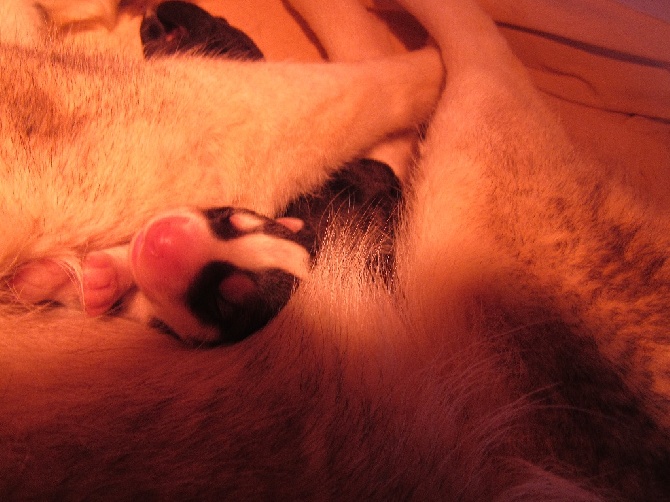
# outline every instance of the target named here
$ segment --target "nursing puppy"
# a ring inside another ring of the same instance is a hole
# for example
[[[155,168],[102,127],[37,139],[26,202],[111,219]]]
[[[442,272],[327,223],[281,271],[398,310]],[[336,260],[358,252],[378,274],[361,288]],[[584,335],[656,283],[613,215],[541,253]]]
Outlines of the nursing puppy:
[[[284,307],[301,280],[306,278],[332,228],[337,225],[357,225],[375,244],[366,248],[369,267],[387,283],[392,282],[394,257],[394,229],[400,210],[401,194],[398,180],[387,165],[371,159],[358,159],[347,164],[315,193],[302,196],[291,202],[281,217],[274,219],[240,208],[222,207],[199,210],[184,208],[163,213],[150,220],[133,238],[129,245],[90,253],[84,260],[81,299],[83,308],[88,315],[120,315],[161,328],[188,343],[199,347],[238,342],[262,328]],[[12,285],[22,301],[54,301],[77,308],[78,293],[66,270],[49,260],[39,260],[23,267],[13,276]],[[45,275],[51,279],[50,287],[36,290],[32,284],[40,282]]]
[[[447,72],[447,84],[431,122],[398,234],[394,288],[389,288],[367,267],[369,236],[351,226],[330,229],[318,261],[274,322],[244,342],[213,350],[191,351],[139,324],[116,318],[86,318],[74,310],[21,308],[6,289],[1,318],[0,488],[7,498],[261,498],[526,500],[663,499],[669,490],[667,347],[668,303],[667,227],[598,166],[589,163],[574,150],[491,22],[472,1],[417,0],[406,4],[438,42]],[[423,120],[442,78],[430,51],[358,65],[249,65],[187,58],[147,65],[2,44],[3,74],[3,169],[2,268],[8,280],[24,263],[45,258],[72,261],[86,252],[126,243],[143,223],[171,204],[207,207],[229,204],[276,216],[291,198],[320,185],[329,173],[391,131]],[[323,38],[334,21],[358,34],[370,20],[357,4],[342,2],[326,7],[304,2],[299,11]],[[294,144],[297,130],[305,132],[305,143]],[[180,91],[183,78],[194,86]],[[317,114],[327,122],[309,121]]]
[[[75,308],[80,301],[88,315],[111,313],[160,327],[191,344],[202,346],[240,341],[264,326],[283,308],[301,279],[305,277],[325,238],[329,227],[337,222],[364,226],[366,235],[378,235],[378,246],[371,250],[370,265],[390,278],[393,260],[393,235],[401,199],[400,182],[388,165],[374,159],[355,159],[341,168],[317,191],[294,199],[276,220],[240,208],[220,207],[204,210],[184,209],[161,214],[150,220],[133,238],[130,245],[89,253],[83,261],[80,288],[72,279],[67,264],[48,259],[29,262],[14,274],[11,284],[21,302],[54,302]],[[168,0],[144,17],[140,28],[144,55],[149,58],[189,51],[203,56],[255,61],[263,58],[261,51],[243,32],[192,4]],[[386,148],[401,151],[408,147],[404,142]]]
[[[293,200],[277,221],[237,208],[214,208],[201,212],[189,210],[157,216],[134,237],[129,250],[115,251],[116,257],[105,258],[104,251],[86,258],[82,295],[86,311],[93,315],[106,311],[127,292],[118,285],[133,284],[139,291],[130,290],[127,309],[130,317],[159,324],[182,339],[195,344],[216,344],[240,341],[264,326],[283,308],[301,279],[306,277],[311,263],[324,241],[329,227],[337,221],[364,226],[366,235],[378,234],[379,245],[371,252],[371,265],[384,271],[388,279],[393,263],[393,235],[401,198],[399,181],[389,166],[373,159],[356,159],[342,168],[317,192]],[[262,60],[263,54],[250,38],[222,18],[214,17],[193,4],[170,0],[157,6],[155,14],[147,15],[140,26],[145,57],[153,57],[189,51],[212,57],[226,57],[241,60]],[[97,266],[90,266],[97,259]]]

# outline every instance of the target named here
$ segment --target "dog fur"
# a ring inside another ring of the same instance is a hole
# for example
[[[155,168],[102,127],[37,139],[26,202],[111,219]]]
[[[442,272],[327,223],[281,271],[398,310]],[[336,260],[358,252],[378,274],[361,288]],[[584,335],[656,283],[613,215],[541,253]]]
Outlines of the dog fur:
[[[663,499],[670,493],[668,330],[670,293],[667,220],[608,171],[577,152],[488,17],[471,0],[416,0],[403,2],[437,41],[447,77],[408,186],[409,198],[398,233],[396,274],[392,288],[374,277],[365,263],[371,243],[354,225],[333,229],[313,270],[274,322],[242,343],[213,350],[191,350],[145,326],[113,316],[88,318],[76,309],[22,306],[10,286],[21,265],[46,258],[75,265],[86,252],[125,243],[151,215],[177,206],[238,205],[273,216],[295,195],[313,190],[338,166],[372,147],[388,135],[416,125],[431,113],[442,83],[442,65],[432,49],[360,63],[310,64],[218,62],[187,56],[145,63],[95,50],[85,53],[38,29],[41,16],[20,0],[10,0],[3,8],[0,30],[1,231],[0,274],[6,279],[0,311],[0,488],[4,499],[122,499],[151,498],[529,500]],[[366,12],[353,2],[339,2],[333,11],[304,2],[293,3],[314,28],[330,25],[317,15],[351,26],[367,22]],[[46,16],[63,23],[65,10]],[[42,3],[45,13],[59,3]]]

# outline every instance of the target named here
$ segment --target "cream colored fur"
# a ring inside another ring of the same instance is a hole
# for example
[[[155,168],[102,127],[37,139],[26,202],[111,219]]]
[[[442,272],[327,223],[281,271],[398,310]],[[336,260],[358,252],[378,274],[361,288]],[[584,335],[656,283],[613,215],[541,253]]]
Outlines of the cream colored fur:
[[[446,82],[407,189],[408,203],[399,234],[397,276],[391,289],[369,275],[361,247],[375,245],[355,228],[334,229],[314,269],[270,326],[240,344],[211,350],[190,350],[143,325],[115,317],[87,318],[75,309],[23,307],[5,287],[0,312],[0,491],[6,499],[43,498],[277,499],[582,500],[613,497],[659,499],[668,494],[668,299],[667,224],[609,174],[573,148],[488,17],[469,0],[409,0],[403,2],[436,39],[446,71]],[[359,63],[311,64],[219,62],[187,57],[149,63],[102,54],[83,55],[52,38],[19,48],[3,24],[0,52],[1,127],[0,273],[8,282],[21,264],[47,257],[74,263],[88,251],[124,243],[155,212],[175,207],[233,204],[274,215],[291,197],[317,186],[341,163],[368,150],[388,135],[414,126],[431,114],[444,77],[434,49]],[[337,25],[364,22],[367,13],[353,5],[330,17],[327,4],[316,12],[307,1],[294,3],[322,38],[339,47]],[[71,4],[49,17],[76,19],[87,3],[78,11]],[[362,52],[387,51],[373,39],[363,42]],[[17,18],[26,18],[21,4],[13,3]]]

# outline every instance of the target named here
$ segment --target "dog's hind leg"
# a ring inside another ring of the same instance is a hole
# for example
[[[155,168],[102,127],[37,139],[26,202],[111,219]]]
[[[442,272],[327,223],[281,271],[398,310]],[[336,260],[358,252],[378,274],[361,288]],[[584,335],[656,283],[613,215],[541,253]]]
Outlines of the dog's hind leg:
[[[651,213],[651,207],[633,196],[604,166],[596,165],[577,152],[531,82],[522,64],[514,57],[492,20],[471,0],[440,1],[422,0],[402,2],[428,29],[441,49],[447,73],[447,86],[429,130],[416,187],[406,249],[411,264],[405,278],[417,281],[410,290],[437,313],[435,302],[461,289],[494,296],[516,312],[541,310],[562,320],[581,340],[594,341],[605,362],[659,423],[670,427],[670,334],[670,269],[667,219]],[[434,277],[430,289],[419,283],[422,277]],[[539,318],[526,318],[524,323],[535,323]]]

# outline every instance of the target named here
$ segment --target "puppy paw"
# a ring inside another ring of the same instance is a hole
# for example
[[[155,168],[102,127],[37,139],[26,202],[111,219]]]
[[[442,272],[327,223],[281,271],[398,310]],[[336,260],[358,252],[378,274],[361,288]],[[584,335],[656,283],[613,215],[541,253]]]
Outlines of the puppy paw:
[[[15,294],[18,301],[27,304],[37,304],[47,302],[53,302],[68,305],[77,305],[79,301],[79,295],[74,272],[65,261],[45,258],[31,261],[20,267],[9,282],[9,286]]]
[[[127,260],[127,247],[123,247],[89,253],[84,259],[82,266],[83,270],[82,291],[84,311],[90,316],[97,316],[107,312],[132,288],[133,283]]]

